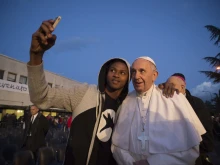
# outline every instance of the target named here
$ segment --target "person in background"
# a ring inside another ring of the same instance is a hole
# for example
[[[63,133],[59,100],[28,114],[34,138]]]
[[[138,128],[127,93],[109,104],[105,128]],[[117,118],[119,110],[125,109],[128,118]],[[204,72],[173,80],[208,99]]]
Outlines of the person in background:
[[[54,119],[52,126],[52,128],[57,129],[61,129],[61,124],[59,122],[59,116],[56,116]]]
[[[70,129],[72,121],[72,116],[70,116],[67,121],[67,126],[69,132],[70,130]]]
[[[181,93],[186,96],[186,98],[189,102],[193,109],[203,125],[206,131],[207,132],[203,135],[202,136],[202,140],[199,147],[200,147],[200,155],[198,159],[196,161],[196,165],[205,165],[209,163],[210,163],[208,156],[208,153],[212,152],[214,148],[213,126],[212,119],[208,109],[207,108],[203,101],[199,98],[191,95],[191,93],[186,88],[186,81],[185,76],[181,73],[175,73],[170,77],[168,78],[167,83],[170,83],[174,85],[174,88],[178,89],[180,93]]]
[[[42,147],[46,146],[45,138],[47,133],[49,129],[49,125],[48,121],[45,116],[44,116],[39,112],[39,108],[35,105],[31,105],[33,106],[30,106],[30,110],[31,116],[27,117],[27,121],[25,125],[25,128],[23,136],[22,149],[25,150],[30,150],[33,152],[35,159],[36,161],[37,159],[37,153],[39,148]]]

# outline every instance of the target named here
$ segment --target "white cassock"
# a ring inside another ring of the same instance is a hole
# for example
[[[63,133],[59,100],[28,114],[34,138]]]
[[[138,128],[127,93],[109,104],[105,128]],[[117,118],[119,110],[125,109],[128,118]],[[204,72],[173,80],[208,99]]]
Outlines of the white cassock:
[[[153,85],[144,96],[137,96],[136,92],[134,91],[130,93],[123,102],[120,108],[120,113],[112,138],[112,151],[115,159],[119,165],[133,165],[133,162],[141,160],[147,160],[150,165],[194,165],[196,160],[199,155],[199,145],[202,139],[200,136],[206,132],[203,126],[189,103],[183,94],[175,95],[171,98],[167,98],[162,95],[162,91],[157,86]]]

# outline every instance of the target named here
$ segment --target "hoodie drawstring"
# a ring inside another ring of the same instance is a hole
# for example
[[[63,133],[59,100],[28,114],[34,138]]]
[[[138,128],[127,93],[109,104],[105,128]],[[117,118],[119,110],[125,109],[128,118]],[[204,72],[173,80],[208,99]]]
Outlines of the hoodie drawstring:
[[[88,153],[86,165],[90,164],[89,163],[89,162],[93,148],[96,135],[96,133],[98,128],[99,120],[100,122],[101,112],[103,104],[102,97],[104,101],[105,100],[105,94],[99,94],[97,97],[98,102],[97,100],[96,111],[96,122],[94,127],[93,134],[90,145],[89,151]],[[97,113],[98,110],[98,115]]]

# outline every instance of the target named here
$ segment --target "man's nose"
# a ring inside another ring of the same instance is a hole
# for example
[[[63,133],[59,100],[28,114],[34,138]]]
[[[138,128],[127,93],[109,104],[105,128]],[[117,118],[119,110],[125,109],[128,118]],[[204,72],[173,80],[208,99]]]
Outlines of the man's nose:
[[[134,74],[133,72],[133,78],[135,79],[139,79],[140,77],[140,76],[139,72],[135,72]]]
[[[113,76],[115,77],[119,77],[119,72],[115,72]]]

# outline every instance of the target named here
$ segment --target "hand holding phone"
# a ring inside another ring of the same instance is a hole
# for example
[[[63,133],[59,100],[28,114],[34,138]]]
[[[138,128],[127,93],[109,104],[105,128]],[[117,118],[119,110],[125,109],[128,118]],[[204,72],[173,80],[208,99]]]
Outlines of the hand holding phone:
[[[52,26],[53,26],[53,28],[54,30],[60,21],[61,19],[61,16],[57,16],[59,17],[56,17]],[[44,33],[45,38],[48,39],[47,35]]]
[[[52,33],[60,21],[61,20],[61,16],[59,16],[54,19],[56,20],[51,20],[43,21],[43,22],[40,27],[32,36],[32,38],[30,52],[35,53],[35,54],[38,53],[44,54],[42,53],[44,52],[52,47],[55,43],[56,39],[56,35],[52,34]]]

